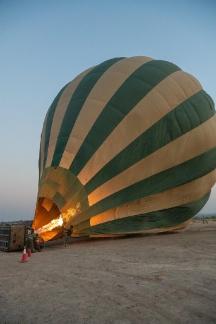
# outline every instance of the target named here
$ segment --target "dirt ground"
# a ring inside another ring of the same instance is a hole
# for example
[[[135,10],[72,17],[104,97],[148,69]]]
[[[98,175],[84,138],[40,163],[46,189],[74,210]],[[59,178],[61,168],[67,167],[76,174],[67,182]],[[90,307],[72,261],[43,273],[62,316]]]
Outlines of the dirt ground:
[[[126,323],[216,323],[216,222],[212,221],[206,224],[196,221],[189,226],[187,230],[179,233],[147,236],[137,236],[114,239],[74,240],[66,249],[61,245],[47,247],[43,252],[34,254],[28,262],[24,264],[20,263],[20,253],[0,253],[0,323],[56,323],[60,324],[73,323],[110,323],[115,324]]]

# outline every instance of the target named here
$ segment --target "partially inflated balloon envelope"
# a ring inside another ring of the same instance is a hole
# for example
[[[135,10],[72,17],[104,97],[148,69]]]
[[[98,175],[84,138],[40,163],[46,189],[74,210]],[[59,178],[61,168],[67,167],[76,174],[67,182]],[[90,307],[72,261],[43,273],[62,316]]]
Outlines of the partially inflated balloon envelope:
[[[110,59],[83,72],[61,89],[46,114],[41,137],[39,164],[39,185],[36,209],[33,225],[42,235],[47,240],[58,236],[63,227],[73,226],[73,236],[91,235],[114,235],[135,233],[169,231],[184,227],[188,222],[206,203],[216,179],[216,121],[214,103],[195,78],[170,62],[140,56],[128,58],[123,57]]]

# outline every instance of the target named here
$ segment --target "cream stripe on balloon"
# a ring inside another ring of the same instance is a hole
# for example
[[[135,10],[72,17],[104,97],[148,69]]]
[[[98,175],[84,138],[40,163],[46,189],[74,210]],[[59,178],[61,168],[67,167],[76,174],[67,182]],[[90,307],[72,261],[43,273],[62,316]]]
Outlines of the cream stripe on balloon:
[[[45,132],[47,123],[48,113],[49,112],[47,112],[44,122],[42,131],[41,135],[40,150],[40,162],[39,160],[40,166],[40,172],[39,176],[40,178],[43,171],[44,159],[45,143]]]
[[[93,191],[88,197],[90,206],[105,198],[115,193],[144,179],[180,164],[201,154],[216,146],[216,115],[202,124],[154,152],[114,177]]]
[[[175,207],[189,203],[197,200],[201,198],[210,191],[212,187],[216,181],[216,169],[208,174],[191,182],[185,184],[168,190],[161,193],[145,197],[134,201],[129,204],[127,203],[113,209],[111,209],[91,218],[90,221],[91,227],[102,223],[107,222],[126,217],[138,215],[151,212]]]
[[[78,177],[82,184],[86,184],[103,166],[111,160],[134,140],[165,115],[191,96],[201,90],[202,88],[199,82],[192,76],[182,71],[177,71],[169,76],[152,89],[126,116],[121,122],[106,139],[80,172]]]
[[[48,152],[47,156],[46,167],[50,166],[52,161],[53,156],[57,141],[58,136],[63,120],[67,108],[73,94],[78,86],[82,80],[90,71],[93,67],[89,69],[80,74],[71,82],[68,85],[64,90],[60,98],[55,111],[51,128],[49,143],[48,148]]]
[[[152,59],[148,57],[134,57],[121,60],[110,67],[101,77],[97,82],[91,91],[84,104],[81,110],[69,137],[64,153],[60,162],[60,166],[64,168],[69,169],[72,162],[83,142],[96,120],[106,105],[113,95],[132,73],[142,65]]]

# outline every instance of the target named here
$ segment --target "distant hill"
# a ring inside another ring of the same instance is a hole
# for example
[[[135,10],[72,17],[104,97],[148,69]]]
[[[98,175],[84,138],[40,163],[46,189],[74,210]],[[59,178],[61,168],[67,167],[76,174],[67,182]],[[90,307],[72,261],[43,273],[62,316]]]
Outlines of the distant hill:
[[[32,220],[28,220],[22,221],[24,220],[19,220],[17,221],[4,221],[0,222],[0,225],[5,224],[10,224],[8,225],[16,224],[20,224],[25,225],[29,227],[33,226],[32,225]]]
[[[216,219],[216,213],[214,214],[215,213],[209,214],[204,214],[200,213],[202,214],[198,214],[193,217],[195,219],[200,219],[204,218],[211,219]]]

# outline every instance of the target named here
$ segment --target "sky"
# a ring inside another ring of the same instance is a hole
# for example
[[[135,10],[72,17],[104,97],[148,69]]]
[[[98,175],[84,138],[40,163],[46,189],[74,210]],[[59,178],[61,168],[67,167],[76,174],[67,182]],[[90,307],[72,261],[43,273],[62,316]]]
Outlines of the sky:
[[[94,1],[40,0],[34,1],[14,0],[0,0],[0,111],[1,115],[0,132],[0,145],[1,149],[0,168],[0,220],[31,219],[33,215],[37,192],[38,176],[38,160],[40,135],[45,114],[55,96],[61,87],[85,69],[112,57],[141,55],[171,61],[197,78],[216,103],[216,89],[215,85],[216,67],[216,1],[212,0],[151,1],[125,0]],[[216,211],[216,187],[214,187],[209,201],[202,211],[206,213],[211,213]]]

